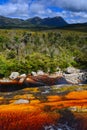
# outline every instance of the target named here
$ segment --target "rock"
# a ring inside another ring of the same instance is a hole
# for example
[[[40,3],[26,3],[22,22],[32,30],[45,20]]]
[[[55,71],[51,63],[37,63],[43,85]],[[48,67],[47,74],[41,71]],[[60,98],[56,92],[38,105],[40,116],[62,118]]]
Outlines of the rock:
[[[82,83],[87,83],[87,72],[81,72],[83,73],[79,73],[79,77],[78,77],[81,82],[82,80]]]
[[[37,73],[33,71],[30,73],[34,76],[37,76]]]
[[[83,73],[79,73],[67,74],[63,74],[63,75],[67,81],[73,84],[75,84],[86,83],[87,81],[87,72],[81,72]]]
[[[73,67],[68,67],[65,72],[68,74],[79,73],[80,71],[80,70]]]
[[[64,74],[65,79],[70,83],[75,84],[79,84],[80,83],[79,76],[78,74]]]
[[[37,73],[37,75],[44,75],[44,72],[42,70],[38,70]]]
[[[29,102],[29,100],[21,99],[18,100],[13,103],[16,104],[28,104]]]
[[[14,80],[15,79],[19,76],[19,73],[17,72],[12,72],[10,76],[9,77],[9,78]]]
[[[76,112],[77,111],[77,107],[75,106],[71,107],[68,108],[68,109],[73,112]]]
[[[20,78],[26,78],[27,75],[26,74],[22,74],[21,73]]]
[[[9,82],[10,80],[8,78],[4,78],[1,80],[0,81],[5,82]]]
[[[63,76],[63,72],[61,71],[57,71],[59,72],[55,72],[55,76],[61,76],[62,77]]]
[[[23,83],[25,79],[25,77],[23,77],[19,79],[19,83]]]
[[[23,75],[18,76],[19,82],[22,83],[23,83],[24,79],[25,80],[27,76],[26,74],[21,74]]]
[[[79,80],[78,79],[78,74],[63,74],[63,75],[68,82],[74,84],[78,84]]]

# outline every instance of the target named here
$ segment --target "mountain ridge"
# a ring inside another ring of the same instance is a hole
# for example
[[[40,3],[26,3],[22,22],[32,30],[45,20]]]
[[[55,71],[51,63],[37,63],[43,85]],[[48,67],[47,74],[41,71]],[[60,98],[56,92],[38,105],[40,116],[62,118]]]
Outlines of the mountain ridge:
[[[0,27],[61,27],[69,25],[68,24],[62,17],[58,16],[51,18],[47,17],[49,18],[43,18],[43,19],[39,17],[35,17],[31,18],[25,20],[17,18],[12,18],[1,16],[0,17]]]

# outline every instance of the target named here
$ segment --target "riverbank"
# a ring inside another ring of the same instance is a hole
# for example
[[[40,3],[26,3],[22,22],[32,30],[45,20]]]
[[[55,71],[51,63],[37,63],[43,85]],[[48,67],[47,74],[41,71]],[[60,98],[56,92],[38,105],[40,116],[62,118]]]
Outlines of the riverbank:
[[[79,84],[77,85],[82,84],[87,84],[87,71],[85,70],[86,71],[79,70],[75,68],[71,67],[68,67],[65,72],[60,70],[57,72],[51,73],[53,74],[46,73],[41,70],[40,70],[36,72],[30,72],[32,73],[27,75],[25,74],[21,74],[18,72],[12,72],[10,76],[8,78],[4,78],[0,79],[0,86],[4,85],[2,86],[5,86],[6,85],[10,87],[10,85],[26,86],[24,87],[29,86],[27,87],[41,86],[49,86],[53,85],[66,84]]]

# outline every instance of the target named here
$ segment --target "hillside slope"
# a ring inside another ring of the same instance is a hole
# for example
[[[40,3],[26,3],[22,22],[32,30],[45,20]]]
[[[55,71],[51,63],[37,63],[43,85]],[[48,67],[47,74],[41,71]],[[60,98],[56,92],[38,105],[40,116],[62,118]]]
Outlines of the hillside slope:
[[[1,16],[0,17],[0,26],[1,28],[8,27],[8,28],[11,27],[27,28],[28,26],[28,28],[35,27],[62,27],[67,25],[68,23],[61,17],[46,18],[42,19],[38,17],[30,18],[26,20],[19,19],[15,18],[9,18]]]

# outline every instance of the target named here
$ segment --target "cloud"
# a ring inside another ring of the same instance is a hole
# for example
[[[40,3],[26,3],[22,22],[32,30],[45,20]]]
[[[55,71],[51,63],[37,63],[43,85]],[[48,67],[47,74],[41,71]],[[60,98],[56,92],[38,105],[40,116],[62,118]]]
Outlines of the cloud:
[[[39,3],[33,3],[32,5],[31,3],[30,10],[31,16],[32,14],[35,15],[44,15],[45,13],[45,6]]]
[[[24,19],[26,19],[30,17],[39,16],[43,18],[45,17],[49,17],[60,16],[62,17],[70,23],[79,22],[87,22],[87,1],[85,0],[47,0],[49,1],[45,0],[9,0],[9,1],[2,5],[0,5],[0,15],[6,16],[9,17],[16,17]]]
[[[85,0],[49,0],[51,1],[43,0],[38,1],[43,4],[46,4],[48,7],[48,5],[51,6],[61,7],[61,8],[71,11],[87,11],[87,1]]]
[[[70,20],[69,18],[69,23],[78,23],[76,22],[80,23],[87,22],[87,13],[85,12],[69,12],[69,16]]]
[[[49,17],[60,16],[62,17],[70,23],[73,22],[71,23],[80,22],[87,22],[87,1],[85,0],[49,0],[51,1],[43,0],[36,0],[31,6],[30,10],[32,15],[33,13],[38,15],[42,17],[47,17],[47,16]],[[56,10],[55,11],[50,8],[50,7],[54,7],[55,8],[56,6]],[[60,12],[58,8],[61,8],[61,10]]]
[[[76,12],[83,11],[87,11],[87,1],[85,0],[60,0],[62,1],[57,0],[58,3],[56,4],[59,5],[59,6],[71,11],[76,11],[74,12],[78,11]]]
[[[28,4],[26,0],[24,2],[21,0],[14,0],[10,2],[2,5],[0,5],[0,15],[6,16],[17,17],[27,17],[28,15],[28,8],[29,8]]]

